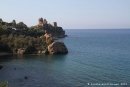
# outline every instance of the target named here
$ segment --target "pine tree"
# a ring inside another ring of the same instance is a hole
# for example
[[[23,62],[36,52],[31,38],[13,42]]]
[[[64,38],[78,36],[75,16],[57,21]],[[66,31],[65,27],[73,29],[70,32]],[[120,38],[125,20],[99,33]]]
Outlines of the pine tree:
[[[14,20],[13,19],[12,24],[13,28],[16,28],[16,21]]]

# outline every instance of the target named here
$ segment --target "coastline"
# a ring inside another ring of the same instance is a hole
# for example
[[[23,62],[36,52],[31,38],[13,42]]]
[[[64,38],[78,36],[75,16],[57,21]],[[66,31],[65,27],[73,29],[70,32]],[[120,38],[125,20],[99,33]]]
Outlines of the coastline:
[[[11,53],[5,52],[0,52],[0,56],[9,55],[11,55]]]

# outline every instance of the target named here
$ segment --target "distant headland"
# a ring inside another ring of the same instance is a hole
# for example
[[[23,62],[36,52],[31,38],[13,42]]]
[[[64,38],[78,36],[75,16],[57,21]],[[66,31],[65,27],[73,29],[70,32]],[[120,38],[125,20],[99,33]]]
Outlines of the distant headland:
[[[62,38],[66,37],[65,32],[62,28],[62,27],[57,26],[57,22],[53,22],[52,24],[48,23],[46,19],[43,20],[43,18],[39,18],[38,20],[38,24],[34,26],[29,27],[25,24],[22,22],[16,23],[16,22],[14,19],[11,23],[5,22],[1,19],[0,20],[0,54],[8,53],[13,54],[49,54],[47,53],[51,54],[68,53],[68,50],[64,43],[61,41],[55,41],[55,39]]]

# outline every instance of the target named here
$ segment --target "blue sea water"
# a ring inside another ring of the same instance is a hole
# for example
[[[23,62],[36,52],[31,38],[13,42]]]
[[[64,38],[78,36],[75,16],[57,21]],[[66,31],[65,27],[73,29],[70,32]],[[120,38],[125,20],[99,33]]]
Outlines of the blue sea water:
[[[9,85],[9,86],[18,87],[130,87],[130,29],[76,29],[65,29],[66,33],[69,37],[59,39],[64,42],[67,47],[69,52],[68,54],[50,55],[30,55],[8,56],[0,56],[0,63],[3,67],[0,71],[0,82],[7,81],[8,81]],[[29,79],[24,79],[25,76],[29,77],[27,78]]]

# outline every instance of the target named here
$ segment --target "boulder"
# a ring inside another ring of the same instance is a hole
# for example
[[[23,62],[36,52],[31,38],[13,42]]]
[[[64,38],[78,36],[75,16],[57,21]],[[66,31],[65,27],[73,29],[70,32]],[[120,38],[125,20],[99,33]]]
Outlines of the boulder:
[[[60,41],[56,42],[54,42],[48,46],[48,50],[50,54],[55,54],[64,53],[68,53],[68,50],[64,43]]]
[[[19,48],[17,52],[17,54],[24,54],[25,53],[25,49],[23,48]]]

